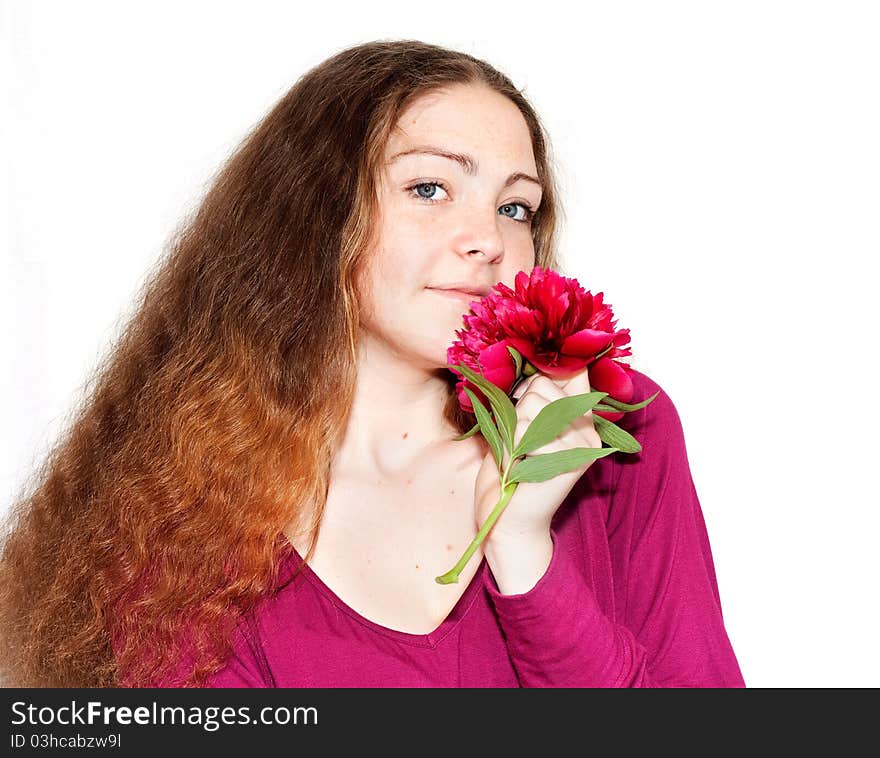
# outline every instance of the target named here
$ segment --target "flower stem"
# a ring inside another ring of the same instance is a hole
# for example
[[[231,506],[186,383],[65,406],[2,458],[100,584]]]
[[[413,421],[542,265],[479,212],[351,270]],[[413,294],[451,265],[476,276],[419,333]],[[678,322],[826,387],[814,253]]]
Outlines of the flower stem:
[[[461,572],[473,554],[484,540],[486,536],[508,503],[518,486],[518,482],[506,483],[507,469],[502,476],[501,498],[492,511],[486,521],[480,529],[474,539],[454,567],[443,575],[435,577],[435,581],[440,584],[457,583]],[[510,466],[506,467],[509,471]]]

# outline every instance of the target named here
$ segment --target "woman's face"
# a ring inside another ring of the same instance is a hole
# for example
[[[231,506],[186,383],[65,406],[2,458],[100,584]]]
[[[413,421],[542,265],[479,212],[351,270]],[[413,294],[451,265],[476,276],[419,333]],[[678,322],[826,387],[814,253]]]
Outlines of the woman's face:
[[[409,361],[436,368],[446,366],[446,350],[456,338],[455,330],[463,328],[462,316],[469,311],[469,302],[480,295],[456,297],[435,289],[463,283],[468,287],[489,289],[500,281],[512,287],[517,271],[530,271],[536,263],[529,209],[536,211],[543,197],[538,179],[528,126],[518,108],[507,98],[483,86],[457,85],[418,98],[401,116],[386,149],[378,183],[380,215],[379,242],[371,254],[366,273],[370,285],[363,319],[366,333]],[[440,155],[414,151],[426,148],[458,154],[467,165]]]

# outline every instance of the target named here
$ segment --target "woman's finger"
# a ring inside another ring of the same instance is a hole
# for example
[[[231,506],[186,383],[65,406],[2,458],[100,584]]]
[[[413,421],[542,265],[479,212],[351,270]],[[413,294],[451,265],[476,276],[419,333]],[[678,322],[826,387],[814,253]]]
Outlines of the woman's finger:
[[[567,379],[561,382],[560,385],[567,395],[584,394],[592,391],[589,380],[588,369],[589,368],[585,367]]]
[[[531,385],[541,374],[536,373],[523,381],[517,386],[512,395],[512,398],[519,399],[531,386]]]

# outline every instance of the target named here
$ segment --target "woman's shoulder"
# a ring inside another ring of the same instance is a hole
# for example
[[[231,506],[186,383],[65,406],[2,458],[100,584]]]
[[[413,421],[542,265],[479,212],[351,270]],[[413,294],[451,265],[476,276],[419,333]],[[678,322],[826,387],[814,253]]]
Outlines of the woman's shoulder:
[[[676,406],[663,384],[650,373],[627,366],[625,370],[632,390],[628,398],[616,396],[627,403],[636,404],[655,396],[647,405],[613,419],[613,423],[630,434],[640,446],[639,452],[617,452],[596,460],[573,489],[572,499],[582,503],[589,503],[588,509],[602,512],[606,526],[615,520],[615,511],[636,509],[647,494],[661,485],[670,476],[689,472],[683,429]]]
[[[625,370],[632,387],[631,399],[624,401],[635,405],[655,395],[652,401],[642,408],[624,413],[622,417],[614,423],[625,429],[641,443],[645,442],[639,435],[647,435],[653,440],[666,440],[671,435],[676,439],[681,433],[681,420],[676,406],[666,387],[651,375],[643,371],[627,366]],[[614,456],[617,460],[637,458],[639,454],[618,454]]]
[[[611,493],[606,522],[609,532],[615,532],[622,522],[631,522],[636,532],[650,524],[672,528],[685,510],[699,509],[698,498],[693,483],[684,431],[678,410],[664,383],[642,371],[631,368],[628,374],[633,383],[632,404],[636,404],[656,395],[646,406],[626,413],[615,423],[634,437],[641,449],[634,453],[618,452],[608,457],[613,470],[609,477]]]

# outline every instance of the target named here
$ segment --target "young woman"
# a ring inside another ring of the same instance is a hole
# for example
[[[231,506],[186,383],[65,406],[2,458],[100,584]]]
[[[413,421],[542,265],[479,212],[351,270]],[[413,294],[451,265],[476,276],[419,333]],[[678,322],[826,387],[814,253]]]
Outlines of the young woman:
[[[558,270],[554,241],[558,204],[544,128],[525,98],[502,73],[469,55],[412,40],[375,42],[344,50],[305,74],[258,125],[220,173],[194,217],[182,229],[79,414],[15,509],[0,561],[2,659],[8,684],[21,686],[492,687],[686,687],[745,686],[725,628],[706,529],[690,473],[680,421],[669,395],[641,371],[626,372],[638,401],[661,389],[655,401],[620,421],[642,442],[641,454],[613,454],[548,482],[522,484],[455,585],[435,583],[463,553],[497,501],[499,472],[481,436],[455,441],[475,420],[459,408],[445,357],[472,299],[536,265]],[[537,374],[517,389],[518,436],[548,401],[591,390],[587,370],[564,382]],[[601,446],[589,413],[557,440],[563,447]]]

